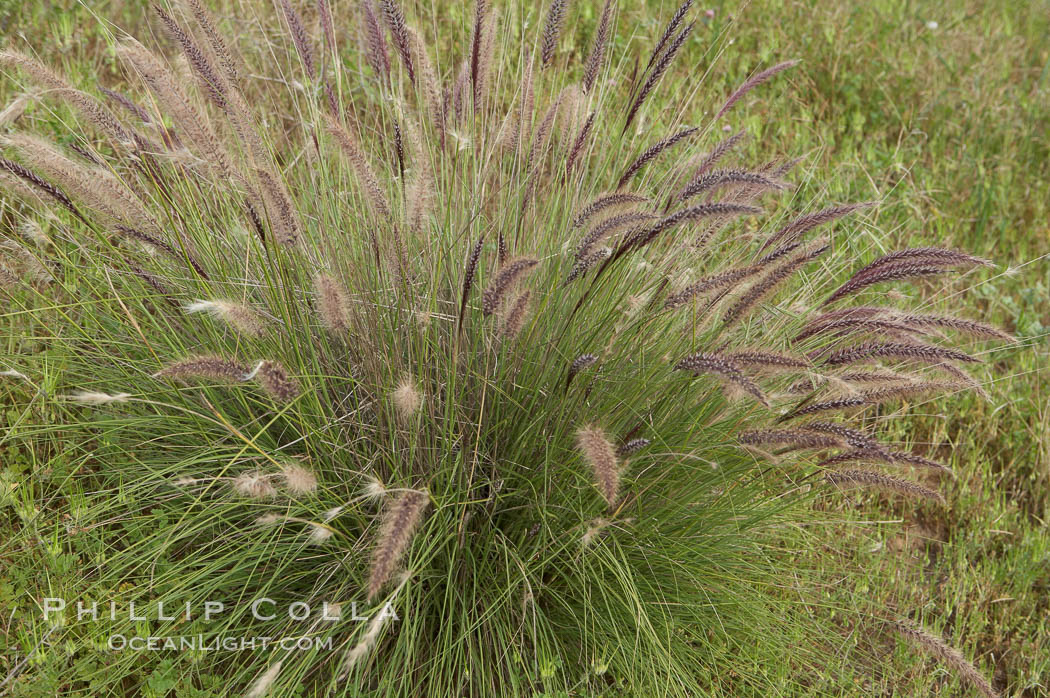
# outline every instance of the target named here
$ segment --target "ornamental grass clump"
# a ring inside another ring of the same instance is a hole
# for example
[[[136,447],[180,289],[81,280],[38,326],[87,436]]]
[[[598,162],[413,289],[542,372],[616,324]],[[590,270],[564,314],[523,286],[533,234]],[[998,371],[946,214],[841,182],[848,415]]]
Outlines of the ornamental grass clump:
[[[945,497],[928,477],[945,466],[880,443],[875,413],[973,387],[983,344],[1010,337],[967,316],[962,294],[952,292],[958,315],[870,304],[892,287],[951,283],[988,262],[955,250],[923,246],[864,261],[852,257],[840,219],[877,221],[878,204],[848,202],[792,213],[790,166],[737,154],[745,133],[721,134],[723,122],[796,62],[761,67],[735,91],[665,112],[650,108],[680,60],[693,60],[691,2],[681,5],[651,53],[613,60],[617,4],[604,2],[594,35],[570,50],[575,7],[559,0],[537,11],[509,12],[479,0],[469,32],[452,50],[394,0],[365,1],[353,12],[281,0],[257,18],[268,29],[260,44],[225,33],[198,0],[155,8],[161,43],[113,38],[124,84],[74,86],[56,70],[11,49],[0,56],[11,77],[46,89],[38,98],[76,114],[63,138],[11,133],[3,142],[2,177],[28,218],[48,218],[48,246],[19,238],[54,278],[44,286],[5,270],[4,294],[50,329],[51,350],[9,356],[24,401],[48,401],[53,421],[21,436],[53,440],[82,465],[73,481],[85,538],[105,543],[104,561],[75,583],[86,597],[120,587],[196,603],[262,598],[355,608],[371,620],[254,619],[242,609],[215,626],[194,618],[178,633],[333,638],[330,647],[199,658],[234,691],[259,696],[307,692],[406,696],[767,694],[836,668],[839,626],[820,602],[816,572],[805,567],[815,496],[855,498],[859,490],[896,506],[941,506]],[[142,657],[108,654],[92,692],[130,691]],[[985,688],[963,657],[923,630],[900,624],[901,632]],[[77,621],[60,630],[78,652],[93,653],[88,624]],[[905,622],[884,608],[883,618],[857,617],[872,624]],[[634,63],[643,71],[613,75],[614,67]],[[45,372],[59,390],[38,390]],[[152,634],[177,631],[159,621]]]

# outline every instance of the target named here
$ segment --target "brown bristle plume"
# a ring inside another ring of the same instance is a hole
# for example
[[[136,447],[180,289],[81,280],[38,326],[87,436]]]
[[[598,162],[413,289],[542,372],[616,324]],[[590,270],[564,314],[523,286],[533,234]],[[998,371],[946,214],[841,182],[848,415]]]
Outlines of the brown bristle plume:
[[[506,293],[520,277],[534,267],[539,262],[535,259],[523,258],[510,261],[502,267],[483,294],[482,303],[482,309],[485,316],[492,315],[498,308]]]
[[[769,407],[768,401],[756,383],[746,376],[737,364],[718,354],[698,353],[683,358],[675,365],[675,369],[689,371],[695,374],[712,373],[720,376],[749,394],[762,404]]]
[[[289,403],[301,394],[301,388],[298,382],[290,376],[282,365],[274,361],[264,360],[259,362],[254,371],[253,376],[266,393],[278,403]]]
[[[901,619],[892,624],[899,635],[920,649],[943,662],[977,690],[979,694],[987,698],[999,698],[1000,694],[957,649],[948,645],[943,639],[924,629],[910,621]]]
[[[596,485],[610,509],[616,504],[619,488],[620,471],[615,448],[601,428],[593,426],[587,426],[577,430],[576,437],[577,447],[592,470],[594,475]]]
[[[230,360],[215,356],[200,356],[182,360],[167,366],[153,375],[157,378],[187,379],[192,378],[209,380],[224,383],[237,383],[245,380],[250,370],[245,366]]]
[[[367,600],[372,601],[393,575],[401,558],[407,550],[424,512],[429,503],[429,495],[425,492],[407,490],[392,498],[385,508],[375,548],[373,552],[367,590]]]
[[[825,474],[825,480],[840,487],[856,486],[893,492],[911,497],[935,501],[941,504],[946,503],[943,495],[937,491],[907,480],[886,475],[873,471],[849,469],[829,472]]]

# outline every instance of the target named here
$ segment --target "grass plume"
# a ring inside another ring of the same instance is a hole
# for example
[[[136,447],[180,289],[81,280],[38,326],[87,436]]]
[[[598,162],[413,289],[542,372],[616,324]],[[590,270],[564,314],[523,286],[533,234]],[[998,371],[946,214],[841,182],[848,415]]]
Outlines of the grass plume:
[[[576,435],[577,447],[593,473],[596,486],[610,509],[614,507],[617,501],[620,483],[620,467],[617,457],[615,448],[602,429],[595,426],[586,426],[577,430]]]
[[[909,497],[931,500],[941,504],[945,503],[944,497],[939,492],[913,482],[871,471],[850,469],[829,472],[824,476],[827,481],[840,487],[857,487],[868,488],[892,492]]]
[[[978,671],[975,666],[964,657],[961,652],[947,644],[942,638],[923,628],[914,622],[902,619],[893,623],[893,629],[904,639],[914,646],[941,661],[973,687],[978,693],[986,698],[999,698],[1000,694]]]
[[[488,316],[493,314],[497,309],[510,288],[516,283],[519,278],[538,264],[537,260],[529,258],[523,258],[508,261],[498,272],[483,294],[482,307],[484,315]]]
[[[383,518],[372,555],[367,591],[368,600],[374,599],[391,578],[399,562],[409,547],[416,530],[429,503],[429,495],[424,491],[407,490],[390,499],[385,508]]]

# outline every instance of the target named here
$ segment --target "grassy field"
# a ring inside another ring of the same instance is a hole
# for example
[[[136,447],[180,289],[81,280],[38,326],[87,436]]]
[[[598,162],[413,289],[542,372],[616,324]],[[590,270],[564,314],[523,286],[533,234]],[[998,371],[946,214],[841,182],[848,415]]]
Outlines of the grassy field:
[[[836,243],[867,252],[903,245],[935,244],[966,249],[1000,264],[995,281],[971,288],[982,320],[1007,328],[1022,341],[987,353],[981,375],[989,396],[958,399],[951,414],[929,412],[892,437],[951,463],[958,477],[947,486],[948,507],[918,509],[876,497],[852,497],[829,514],[856,520],[813,556],[827,581],[828,606],[872,605],[919,615],[976,662],[1008,696],[1042,696],[1050,691],[1050,286],[1050,2],[985,3],[968,0],[844,3],[758,1],[712,4],[663,85],[646,118],[660,120],[660,100],[680,90],[727,94],[757,67],[796,57],[802,63],[767,91],[754,108],[739,113],[727,128],[748,127],[751,152],[804,157],[798,168],[801,201],[880,201],[874,229],[860,227]],[[34,454],[0,435],[0,609],[14,608],[28,589],[41,596],[50,578],[76,574],[78,560],[62,552],[60,515],[29,477],[44,472],[66,472],[59,442]],[[8,45],[29,46],[44,56],[61,55],[76,84],[107,83],[116,66],[98,31],[99,17],[131,29],[149,26],[145,3],[115,1],[80,4],[67,0],[31,3],[0,1],[0,22]],[[901,651],[880,658],[906,679],[893,685],[866,683],[869,667],[813,683],[818,694],[945,695],[953,679],[929,660]],[[622,0],[614,55],[621,55],[630,40],[658,35],[675,4],[659,1]],[[436,14],[429,9],[410,12],[438,31],[445,22],[460,36],[469,30],[469,5]],[[48,414],[24,411],[0,383],[3,429],[20,429]],[[19,319],[7,319],[0,336],[6,352],[25,351]],[[602,3],[577,3],[570,12],[581,33],[594,24]],[[0,109],[15,98],[16,89],[9,80],[0,82]],[[0,234],[12,236],[16,219],[4,203]],[[15,638],[18,631],[6,610],[0,620],[0,634]],[[31,105],[22,119],[45,120],[48,113]],[[161,675],[154,695],[167,695]],[[0,659],[0,680],[12,667]],[[849,648],[866,640],[850,635]],[[936,300],[936,285],[923,287]]]

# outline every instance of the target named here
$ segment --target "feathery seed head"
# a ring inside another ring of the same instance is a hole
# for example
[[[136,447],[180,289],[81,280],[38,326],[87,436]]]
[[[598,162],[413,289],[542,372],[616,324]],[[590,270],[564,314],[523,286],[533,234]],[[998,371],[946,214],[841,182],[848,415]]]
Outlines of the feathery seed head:
[[[790,60],[775,65],[765,70],[756,73],[742,84],[729,96],[724,104],[714,118],[716,121],[732,108],[732,106],[753,89],[759,85],[767,81],[779,73],[797,64],[799,60]]]
[[[590,353],[585,353],[580,355],[570,364],[566,381],[566,390],[569,387],[577,374],[581,371],[594,364],[598,359],[597,355]]]
[[[385,81],[389,79],[390,69],[390,60],[385,35],[382,28],[374,5],[373,0],[362,0],[360,4],[364,29],[364,35],[367,46],[366,59],[373,71]]]
[[[318,524],[310,524],[309,529],[309,533],[307,541],[309,545],[321,545],[327,541],[334,533],[332,529],[326,526]]]
[[[585,63],[584,76],[582,82],[584,91],[590,92],[601,69],[603,60],[610,36],[610,24],[612,19],[614,8],[613,0],[606,0],[601,13],[592,48]]]
[[[845,441],[832,435],[817,434],[799,429],[780,429],[778,430],[755,430],[742,432],[739,437],[740,442],[747,445],[779,445],[790,446],[794,448],[810,448],[823,449],[843,446]]]
[[[644,438],[636,438],[628,441],[620,446],[617,450],[617,454],[621,457],[631,455],[649,446],[651,442],[650,439]]]
[[[415,83],[415,63],[411,48],[411,40],[408,34],[406,20],[402,10],[395,0],[379,0],[379,6],[390,31],[394,45],[402,61],[410,83]]]
[[[171,364],[152,375],[156,378],[167,378],[182,379],[193,378],[204,379],[226,383],[234,383],[246,380],[249,369],[244,365],[217,356],[202,356],[187,359]]]
[[[623,193],[617,192],[600,196],[592,201],[586,206],[574,217],[573,224],[574,228],[582,227],[590,218],[602,211],[630,206],[647,202],[649,198],[643,195],[632,193]]]
[[[296,463],[288,463],[283,465],[282,474],[283,480],[286,487],[289,491],[295,494],[309,494],[315,492],[318,486],[316,475],[308,469]]]
[[[738,364],[722,355],[707,353],[699,353],[683,358],[675,365],[675,369],[689,371],[695,374],[710,373],[720,376],[731,385],[741,389],[764,405],[769,406],[768,401],[758,385],[751,379],[745,375]]]
[[[406,421],[410,421],[422,407],[423,397],[414,380],[409,376],[405,376],[399,383],[391,395],[392,401],[396,411],[400,418]]]
[[[686,0],[672,19],[666,32],[654,51],[650,60],[651,71],[628,109],[623,132],[625,134],[645,101],[669,66],[695,26],[695,21],[689,24],[671,40],[664,52],[660,52],[664,44],[670,37],[684,17],[685,12],[691,4],[693,0]]]
[[[345,680],[350,671],[371,652],[378,640],[381,633],[393,615],[383,612],[374,615],[370,622],[362,639],[346,654],[341,672],[338,677],[340,681]],[[406,572],[401,577],[398,588],[392,593],[396,595],[407,582],[410,577]]]
[[[127,393],[108,394],[108,393],[89,391],[79,391],[67,397],[70,401],[85,405],[100,406],[116,403],[126,403],[130,399],[131,395]]]
[[[507,339],[515,339],[521,331],[528,317],[529,313],[531,293],[528,289],[519,294],[511,305],[505,317],[501,332],[503,337]]]
[[[387,497],[388,491],[384,484],[373,474],[366,475],[366,483],[362,491],[362,497],[369,501],[381,501]]]
[[[383,520],[372,556],[372,561],[367,590],[367,600],[372,601],[392,576],[401,558],[408,548],[425,510],[429,504],[429,495],[426,491],[406,490],[389,501],[384,509]]]
[[[23,94],[15,97],[0,113],[0,128],[4,128],[18,120],[23,114],[31,99],[29,95]]]
[[[281,364],[271,360],[263,360],[258,362],[254,370],[245,379],[254,378],[268,395],[278,403],[289,403],[301,394],[301,387],[297,381],[291,377]]]
[[[700,127],[690,127],[680,131],[655,144],[640,154],[626,169],[617,184],[616,189],[620,190],[644,167],[666,150],[672,147],[681,141],[699,132]]]
[[[853,486],[870,488],[893,492],[907,496],[932,500],[944,505],[945,499],[941,493],[916,483],[872,471],[847,469],[827,472],[825,478],[828,482],[843,487]]]
[[[598,359],[597,355],[590,353],[585,353],[578,356],[571,364],[569,370],[569,375],[575,375],[580,371],[594,364]]]
[[[594,426],[586,426],[577,430],[576,435],[577,447],[592,470],[599,491],[610,509],[615,506],[619,492],[620,469],[615,448],[602,429]]]
[[[185,311],[190,314],[204,313],[224,322],[239,332],[248,336],[257,337],[261,336],[265,329],[265,324],[260,315],[247,306],[225,300],[212,301],[206,300],[197,300],[185,305]]]
[[[27,376],[21,372],[13,369],[6,369],[1,371],[0,372],[0,376],[5,377],[24,380],[28,380]]]
[[[539,261],[528,258],[509,260],[500,270],[483,294],[483,300],[482,304],[483,314],[487,316],[492,315],[499,307],[503,299],[519,278],[533,268]]]
[[[589,522],[588,526],[581,539],[581,546],[585,548],[589,547],[598,537],[607,534],[607,529],[612,523],[610,520],[600,517]]]
[[[231,482],[231,486],[236,493],[254,499],[267,499],[276,496],[277,492],[271,483],[269,476],[259,471],[248,471],[236,476]]]
[[[245,698],[262,698],[268,694],[270,689],[280,673],[284,660],[279,660],[269,666],[266,671],[259,676],[245,695]]]
[[[324,619],[332,622],[339,620],[343,617],[342,603],[332,603],[326,602],[323,604],[324,614]]]
[[[565,16],[567,0],[551,0],[540,44],[540,49],[542,66],[546,67],[552,62],[557,46]]]
[[[603,247],[593,250],[578,258],[566,279],[566,284],[570,283],[611,257],[613,250],[611,247]]]
[[[930,655],[943,662],[976,689],[978,693],[986,698],[999,698],[1000,694],[985,677],[981,675],[974,665],[970,662],[955,648],[947,644],[943,639],[913,622],[905,619],[901,619],[893,623],[894,630],[903,638]]]
[[[809,231],[816,227],[836,220],[851,213],[875,205],[872,201],[828,208],[814,213],[801,216],[792,221],[769,237],[759,250],[761,251],[777,243],[786,244],[793,242]]]
[[[937,363],[944,360],[972,363],[979,362],[977,358],[956,350],[917,342],[867,342],[856,346],[833,351],[824,358],[824,363],[831,365],[840,365],[853,364],[879,358],[895,358],[916,360]]]
[[[315,276],[314,283],[318,298],[318,312],[326,327],[333,332],[346,332],[349,328],[350,308],[348,296],[344,287],[331,275],[320,273]]]

